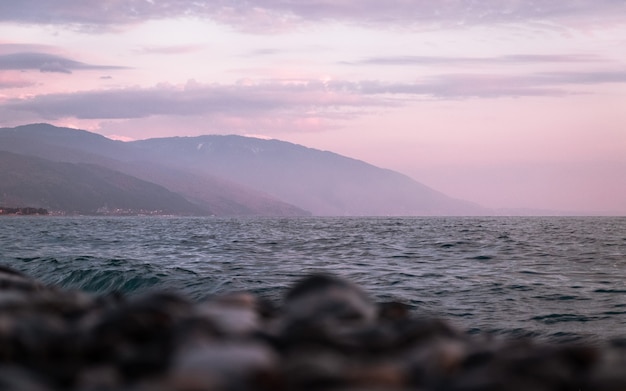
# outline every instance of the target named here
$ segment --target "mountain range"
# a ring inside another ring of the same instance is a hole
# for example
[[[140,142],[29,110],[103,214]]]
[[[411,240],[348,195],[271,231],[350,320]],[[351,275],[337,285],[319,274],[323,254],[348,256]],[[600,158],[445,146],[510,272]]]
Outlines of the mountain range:
[[[451,198],[402,174],[330,152],[313,149],[287,142],[231,135],[225,136],[216,135],[160,138],[128,142],[116,141],[91,132],[42,124],[32,124],[11,128],[0,128],[0,205],[41,207],[64,213],[92,214],[119,211],[142,213],[231,216],[397,216],[480,215],[489,214],[488,210],[472,203]]]

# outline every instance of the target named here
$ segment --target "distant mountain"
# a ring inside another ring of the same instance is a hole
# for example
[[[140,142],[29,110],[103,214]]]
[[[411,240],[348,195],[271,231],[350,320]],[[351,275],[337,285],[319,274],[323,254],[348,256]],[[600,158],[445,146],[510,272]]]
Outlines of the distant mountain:
[[[117,171],[164,187],[171,191],[179,194],[198,206],[206,213],[221,216],[240,216],[244,215],[261,216],[310,216],[310,212],[278,200],[251,188],[205,174],[176,169],[158,157],[142,156],[142,151],[124,142],[111,140],[100,135],[81,130],[55,127],[47,124],[33,124],[11,128],[0,129],[0,150],[10,151],[21,154],[43,158],[56,162],[87,163]]]
[[[488,210],[471,203],[451,198],[404,175],[330,152],[317,150],[277,140],[266,140],[237,136],[172,137],[129,142],[114,141],[93,133],[43,124],[36,124],[0,130],[0,149],[60,162],[87,163],[113,170],[165,187],[212,214],[223,215],[337,215],[341,216],[414,215],[474,215],[489,214]]]
[[[284,201],[311,211],[316,215],[360,216],[395,215],[469,215],[486,214],[487,210],[471,203],[451,198],[404,175],[330,152],[317,150],[277,140],[267,140],[238,136],[200,136],[196,137],[177,137],[143,140],[129,143],[182,169],[219,176],[265,192]]]
[[[94,165],[59,162],[55,162],[30,156],[25,156],[0,150],[0,204],[7,206],[21,206],[26,205],[71,213],[89,214],[102,213],[166,213],[195,215],[200,214],[207,214],[207,211],[160,186],[118,172]]]

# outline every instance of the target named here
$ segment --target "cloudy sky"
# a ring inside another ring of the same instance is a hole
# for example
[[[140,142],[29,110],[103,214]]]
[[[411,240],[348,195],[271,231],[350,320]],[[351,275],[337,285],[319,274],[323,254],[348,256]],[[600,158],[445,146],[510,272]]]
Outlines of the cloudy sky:
[[[81,128],[122,140],[179,135],[238,134],[274,138],[332,151],[398,171],[450,195],[493,207],[518,207],[584,211],[611,211],[626,213],[626,0],[310,0],[24,0],[0,2],[0,127],[39,122]]]

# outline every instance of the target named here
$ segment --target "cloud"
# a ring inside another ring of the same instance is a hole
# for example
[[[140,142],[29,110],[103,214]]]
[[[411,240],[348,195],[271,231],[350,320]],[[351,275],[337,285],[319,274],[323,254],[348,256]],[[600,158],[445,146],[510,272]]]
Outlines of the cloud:
[[[135,141],[135,139],[127,136],[114,134],[107,134],[106,137],[113,140],[124,141],[124,142]]]
[[[141,54],[163,54],[168,55],[172,54],[175,55],[196,52],[204,49],[205,46],[200,44],[189,44],[187,45],[181,45],[159,46],[147,46],[139,48],[135,51]]]
[[[56,47],[48,45],[36,44],[17,43],[11,42],[7,42],[3,43],[0,43],[0,54],[5,54],[25,52],[48,52],[48,53],[56,51],[57,49]]]
[[[543,96],[558,96],[568,94],[565,90],[551,86],[547,83],[531,83],[532,78],[522,77],[512,77],[488,75],[459,74],[425,79],[421,82],[411,83],[396,83],[364,82],[360,83],[360,90],[365,94],[382,94],[393,97],[397,95],[399,99],[415,99],[407,96],[420,96],[426,99],[456,99]]]
[[[246,56],[250,57],[263,56],[269,56],[277,54],[279,54],[283,51],[276,49],[265,48],[263,49],[258,49],[251,52],[246,55]]]
[[[34,83],[30,81],[24,80],[18,75],[12,75],[4,73],[0,73],[0,89],[19,88],[29,87],[34,85]]]
[[[444,74],[425,78],[415,82],[388,83],[379,81],[363,81],[359,82],[333,81],[328,83],[329,88],[357,93],[368,96],[384,95],[390,99],[413,99],[417,96],[429,99],[455,99],[478,98],[520,97],[531,96],[560,96],[583,92],[574,91],[566,87],[595,84],[626,84],[626,71],[596,71],[594,72],[548,72],[517,75],[473,74]]]
[[[606,72],[597,71],[593,72],[546,72],[538,74],[537,77],[540,81],[556,84],[569,84],[573,85],[580,84],[584,85],[595,84],[605,84],[626,83],[626,71],[616,71]]]
[[[622,0],[589,0],[567,1],[541,0],[488,0],[478,1],[456,0],[439,1],[425,0],[390,0],[383,2],[376,0],[332,0],[304,1],[264,0],[218,0],[207,2],[192,0],[161,0],[157,1],[141,0],[128,1],[72,0],[23,0],[0,2],[0,21],[24,23],[71,25],[94,29],[135,24],[154,19],[189,17],[206,18],[236,27],[242,30],[272,32],[290,29],[302,23],[324,21],[335,21],[385,27],[401,25],[411,27],[427,24],[455,26],[530,21],[562,20],[579,17],[601,24],[616,18],[622,20],[626,12],[626,3]]]
[[[419,95],[436,99],[492,98],[507,97],[546,96],[561,96],[585,92],[581,90],[576,91],[566,87],[581,85],[618,84],[626,84],[626,71],[616,72],[547,72],[523,75],[463,74],[448,74],[427,78],[419,82],[407,83],[360,82],[358,88],[363,94],[412,95]]]
[[[70,74],[75,70],[105,70],[124,69],[126,67],[102,65],[92,65],[72,60],[58,55],[35,52],[19,52],[21,53],[0,54],[0,70],[38,70],[41,72],[49,72]]]
[[[41,95],[28,98],[7,100],[4,104],[4,109],[31,112],[45,119],[72,117],[80,119],[127,119],[160,116],[220,116],[224,118],[247,118],[263,116],[328,119],[351,118],[373,108],[387,107],[421,99],[459,99],[537,96],[559,96],[581,92],[572,90],[576,86],[595,84],[626,84],[626,71],[618,72],[592,72],[540,73],[512,76],[481,74],[447,74],[407,83],[388,83],[380,81],[341,81],[297,80],[293,81],[273,80],[226,85],[220,84],[201,84],[191,81],[184,86],[160,85],[150,88],[136,87],[121,89],[87,91]]]
[[[24,99],[14,99],[6,102],[5,107],[16,110],[34,112],[45,118],[53,119],[65,117],[74,117],[82,119],[116,119],[141,118],[159,115],[191,116],[209,114],[244,116],[259,113],[294,111],[304,111],[322,109],[329,115],[338,115],[338,108],[357,107],[382,104],[372,98],[356,94],[350,91],[329,91],[323,83],[316,81],[303,81],[301,82],[270,82],[257,84],[213,85],[202,85],[192,81],[183,87],[161,85],[151,88],[136,88],[41,95]]]
[[[483,65],[496,64],[500,65],[509,64],[530,64],[553,63],[578,63],[599,62],[605,60],[598,56],[577,54],[559,55],[541,55],[519,54],[491,57],[456,57],[434,56],[396,56],[372,57],[353,62],[343,62],[343,64],[354,65],[378,65],[403,66],[410,65],[414,66],[449,65]]]

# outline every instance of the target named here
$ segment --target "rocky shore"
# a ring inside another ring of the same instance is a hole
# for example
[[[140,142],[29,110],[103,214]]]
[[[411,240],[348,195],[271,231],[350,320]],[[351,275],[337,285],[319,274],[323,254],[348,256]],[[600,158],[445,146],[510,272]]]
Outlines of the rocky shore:
[[[312,275],[295,282],[278,307],[248,293],[234,293],[195,303],[175,293],[159,292],[130,298],[115,294],[98,296],[46,286],[10,268],[0,266],[0,390],[23,391],[77,390],[84,391],[127,390],[181,391],[238,390],[339,390],[343,391],[370,390],[471,391],[486,390],[599,390],[626,391],[626,340],[610,341],[603,345],[565,344],[552,345],[531,340],[502,340],[484,336],[470,336],[441,320],[421,317],[401,303],[374,303],[360,287],[331,275]]]

